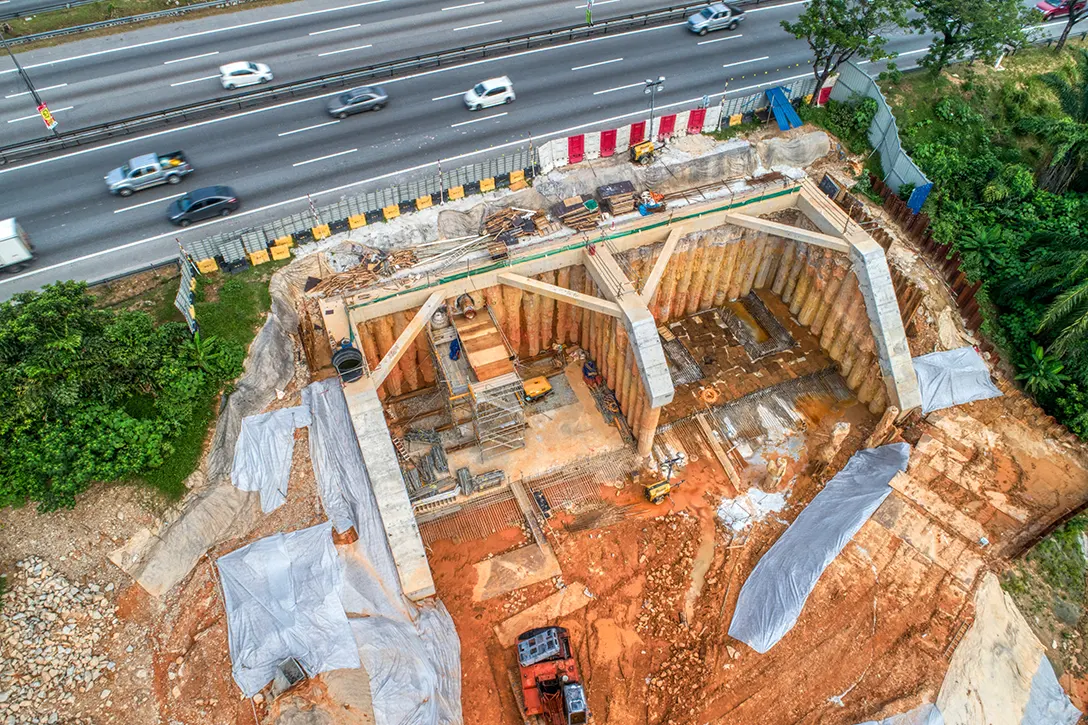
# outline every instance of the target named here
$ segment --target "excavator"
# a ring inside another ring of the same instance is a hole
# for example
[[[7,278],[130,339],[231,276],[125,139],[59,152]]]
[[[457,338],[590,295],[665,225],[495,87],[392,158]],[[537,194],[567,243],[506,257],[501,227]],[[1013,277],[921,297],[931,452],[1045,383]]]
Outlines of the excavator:
[[[515,689],[526,725],[583,725],[589,722],[590,715],[576,660],[571,649],[569,635],[565,628],[555,626],[531,629],[517,638],[517,650],[521,687]]]

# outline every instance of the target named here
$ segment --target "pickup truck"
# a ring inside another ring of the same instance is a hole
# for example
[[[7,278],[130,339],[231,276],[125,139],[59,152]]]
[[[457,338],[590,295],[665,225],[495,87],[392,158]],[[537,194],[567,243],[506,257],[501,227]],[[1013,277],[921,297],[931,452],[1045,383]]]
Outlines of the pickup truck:
[[[153,154],[146,154],[132,158],[128,163],[112,170],[104,178],[111,194],[127,197],[140,190],[163,184],[177,184],[187,175],[193,172],[193,168],[182,151],[176,151],[165,155]]]
[[[687,25],[690,31],[702,36],[711,31],[722,29],[734,30],[745,18],[744,10],[725,3],[715,3],[706,7],[698,13],[688,18]]]
[[[25,268],[34,258],[33,247],[25,232],[14,218],[0,220],[0,271],[13,273],[18,272]]]

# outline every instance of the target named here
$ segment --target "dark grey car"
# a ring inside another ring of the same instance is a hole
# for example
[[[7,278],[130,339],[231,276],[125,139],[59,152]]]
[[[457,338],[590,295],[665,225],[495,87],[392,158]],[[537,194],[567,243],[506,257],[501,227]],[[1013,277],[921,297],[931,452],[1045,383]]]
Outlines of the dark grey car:
[[[219,216],[227,216],[240,207],[240,201],[232,188],[221,185],[197,189],[173,201],[168,208],[168,218],[170,222],[178,226],[185,227],[194,222],[201,221]]]
[[[343,119],[350,115],[367,111],[378,111],[388,102],[388,96],[382,87],[362,87],[345,92],[331,99],[328,104],[327,109],[329,114],[334,117]]]

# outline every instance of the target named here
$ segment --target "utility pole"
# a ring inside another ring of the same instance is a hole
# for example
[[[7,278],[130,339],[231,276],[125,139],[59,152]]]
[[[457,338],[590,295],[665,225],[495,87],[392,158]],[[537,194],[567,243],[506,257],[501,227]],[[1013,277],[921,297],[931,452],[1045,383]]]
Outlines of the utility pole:
[[[644,94],[650,95],[650,110],[649,127],[647,130],[648,139],[653,141],[653,125],[655,106],[656,92],[663,90],[665,80],[665,76],[659,76],[658,80],[648,79],[645,80]]]
[[[0,45],[2,45],[10,57],[23,81],[34,100],[39,113],[42,117],[50,131],[56,136],[60,134],[56,130],[56,124],[43,101],[37,92],[29,76],[19,62],[8,44],[7,40],[1,31],[0,33]]]

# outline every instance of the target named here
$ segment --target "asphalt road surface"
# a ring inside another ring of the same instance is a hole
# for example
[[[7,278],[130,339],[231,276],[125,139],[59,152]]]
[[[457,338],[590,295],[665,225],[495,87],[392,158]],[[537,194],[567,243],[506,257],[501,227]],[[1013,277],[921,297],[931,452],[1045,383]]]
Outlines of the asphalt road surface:
[[[325,98],[292,102],[49,157],[0,170],[0,216],[17,216],[37,246],[40,257],[30,271],[0,280],[0,298],[58,279],[99,279],[176,255],[176,240],[186,241],[307,210],[306,193],[319,205],[423,174],[432,174],[439,158],[446,169],[523,144],[530,134],[538,140],[627,123],[647,116],[642,79],[666,75],[666,87],[656,103],[663,112],[693,107],[705,93],[717,102],[727,79],[729,97],[742,96],[810,75],[808,46],[784,34],[778,21],[797,12],[800,2],[754,10],[739,30],[696,37],[680,26],[661,27],[419,73],[384,84],[392,99],[386,109],[337,121],[324,114]],[[109,196],[101,179],[105,171],[135,154],[180,148],[187,152],[198,170],[179,187],[158,187],[125,199]],[[233,216],[179,230],[166,223],[165,211],[170,199],[189,189],[212,184],[231,184],[242,199],[242,209]],[[480,79],[502,74],[512,77],[519,98],[511,105],[470,113],[458,96]],[[926,38],[907,35],[891,39],[901,69],[911,67],[926,49]]]
[[[20,53],[19,60],[64,131],[242,92],[222,89],[217,68],[234,60],[268,63],[275,76],[274,83],[300,80],[337,71],[585,22],[585,0],[382,0],[312,0],[138,29],[130,32]],[[34,101],[9,58],[0,55],[0,145],[41,137],[49,134],[36,111]],[[596,0],[593,19],[597,20],[661,7],[668,0]]]

